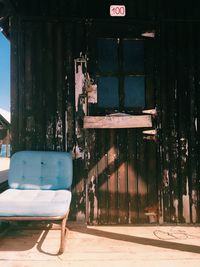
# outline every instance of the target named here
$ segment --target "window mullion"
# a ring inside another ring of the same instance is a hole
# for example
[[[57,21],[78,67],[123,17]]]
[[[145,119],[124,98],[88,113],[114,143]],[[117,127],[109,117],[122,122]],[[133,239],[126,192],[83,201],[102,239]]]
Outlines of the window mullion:
[[[124,111],[124,83],[123,66],[123,44],[122,39],[118,38],[118,74],[119,90],[119,110],[120,112]]]

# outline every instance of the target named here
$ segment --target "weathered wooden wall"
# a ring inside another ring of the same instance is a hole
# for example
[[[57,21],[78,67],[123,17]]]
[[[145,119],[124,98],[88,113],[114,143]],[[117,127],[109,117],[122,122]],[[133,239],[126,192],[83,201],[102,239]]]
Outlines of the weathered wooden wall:
[[[158,112],[156,123],[158,134],[156,142],[143,140],[136,130],[118,130],[118,138],[113,134],[113,130],[87,131],[83,139],[78,140],[86,143],[84,158],[79,157],[74,160],[74,172],[73,197],[71,218],[84,218],[87,209],[90,223],[96,220],[102,223],[127,223],[146,222],[144,214],[144,207],[158,203],[161,221],[168,222],[199,222],[200,218],[199,210],[200,200],[199,184],[200,180],[200,134],[199,130],[200,120],[200,53],[200,22],[196,0],[192,4],[176,1],[139,0],[135,1],[123,1],[127,8],[127,15],[125,19],[137,29],[137,25],[145,25],[146,30],[156,29],[156,44],[153,56],[155,64],[152,71],[155,94],[153,100]],[[77,141],[76,128],[74,65],[74,60],[87,51],[90,30],[95,20],[107,19],[106,22],[115,24],[116,20],[109,20],[109,1],[77,1],[40,1],[32,1],[30,6],[30,2],[19,0],[14,4],[16,14],[11,18],[11,37],[12,75],[11,80],[12,86],[11,103],[12,123],[12,144],[13,152],[22,149],[31,149],[73,151]],[[121,185],[120,173],[125,174],[126,178]],[[145,186],[139,178],[140,171],[145,179]],[[118,19],[117,24],[124,23],[124,19]],[[152,154],[156,161],[156,167],[152,160]],[[116,160],[108,155],[117,155]],[[120,1],[112,1],[113,5]],[[98,195],[94,192],[98,187]],[[134,154],[132,150],[138,152]],[[88,159],[88,155],[93,158]]]
[[[66,95],[65,84],[69,81],[65,80],[64,63],[67,57],[64,48],[67,37],[62,23],[55,23],[49,22],[45,23],[38,21],[37,22],[13,20],[13,36],[10,38],[14,38],[17,43],[13,43],[12,48],[12,79],[13,83],[12,98],[12,102],[16,101],[21,104],[12,103],[13,127],[13,149],[18,151],[18,147],[25,149],[63,150],[66,146],[65,141],[65,109]]]
[[[159,141],[161,148],[161,154],[162,174],[165,181],[163,190],[164,198],[164,209],[166,220],[176,220],[177,216],[180,221],[184,221],[182,209],[184,205],[189,205],[189,213],[192,221],[196,222],[200,215],[196,215],[199,209],[199,191],[198,187],[199,181],[199,91],[199,76],[198,72],[199,66],[199,38],[196,33],[200,30],[200,22],[176,22],[162,22],[160,29],[160,66],[159,70],[160,80],[160,86],[158,103],[160,112],[160,137]]]

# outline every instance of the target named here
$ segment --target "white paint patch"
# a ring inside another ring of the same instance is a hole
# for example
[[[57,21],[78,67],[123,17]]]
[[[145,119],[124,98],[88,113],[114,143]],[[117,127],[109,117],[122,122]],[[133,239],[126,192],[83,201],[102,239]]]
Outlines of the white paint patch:
[[[79,95],[83,93],[82,92],[84,84],[84,75],[82,69],[82,64],[84,63],[80,62],[76,62],[76,59],[75,61],[75,99],[76,111],[78,111],[78,107]]]
[[[183,218],[184,218],[186,223],[190,223],[190,208],[189,193],[189,189],[188,180],[187,178],[186,189],[186,195],[184,195],[182,196],[183,206]]]

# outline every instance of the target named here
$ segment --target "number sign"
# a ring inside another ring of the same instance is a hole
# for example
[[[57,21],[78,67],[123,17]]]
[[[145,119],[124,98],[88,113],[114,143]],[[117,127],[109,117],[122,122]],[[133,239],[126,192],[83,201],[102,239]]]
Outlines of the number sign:
[[[115,17],[122,17],[126,15],[126,9],[124,5],[111,5],[110,8],[110,16]]]

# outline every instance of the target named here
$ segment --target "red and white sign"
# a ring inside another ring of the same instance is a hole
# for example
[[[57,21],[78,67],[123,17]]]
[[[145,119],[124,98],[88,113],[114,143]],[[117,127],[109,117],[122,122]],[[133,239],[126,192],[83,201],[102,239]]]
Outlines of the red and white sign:
[[[111,5],[110,8],[110,16],[115,17],[122,17],[126,15],[126,9],[124,5]]]

